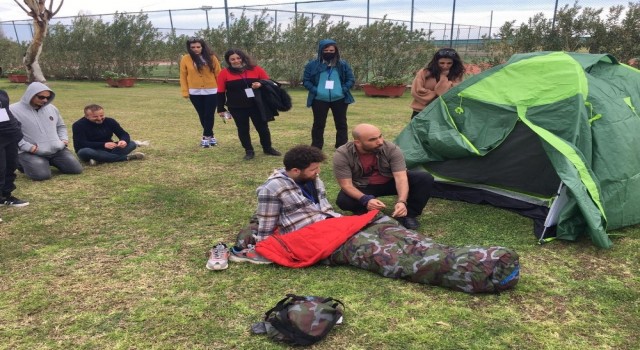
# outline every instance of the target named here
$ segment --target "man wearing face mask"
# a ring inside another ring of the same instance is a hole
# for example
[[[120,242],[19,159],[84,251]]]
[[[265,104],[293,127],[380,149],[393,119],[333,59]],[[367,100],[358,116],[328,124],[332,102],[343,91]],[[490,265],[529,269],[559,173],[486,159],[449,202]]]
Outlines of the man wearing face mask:
[[[319,42],[317,58],[309,61],[305,67],[303,77],[303,84],[308,91],[307,107],[311,107],[314,119],[311,133],[312,141],[311,145],[322,150],[324,143],[324,131],[329,110],[332,112],[336,130],[335,149],[348,142],[347,108],[349,104],[353,103],[354,99],[350,91],[355,82],[354,74],[349,64],[344,60],[340,58],[340,53],[336,41],[329,39],[324,39]]]

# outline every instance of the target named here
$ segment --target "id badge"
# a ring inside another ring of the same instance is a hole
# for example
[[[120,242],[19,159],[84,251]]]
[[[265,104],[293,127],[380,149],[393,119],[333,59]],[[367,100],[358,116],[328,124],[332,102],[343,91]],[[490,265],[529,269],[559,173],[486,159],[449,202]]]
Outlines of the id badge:
[[[0,108],[0,122],[4,122],[9,121],[9,116],[5,108]]]
[[[254,92],[252,88],[246,88],[245,91],[247,97],[250,98],[255,97]]]
[[[325,89],[330,90],[332,90],[334,87],[334,81],[328,80],[325,83]]]

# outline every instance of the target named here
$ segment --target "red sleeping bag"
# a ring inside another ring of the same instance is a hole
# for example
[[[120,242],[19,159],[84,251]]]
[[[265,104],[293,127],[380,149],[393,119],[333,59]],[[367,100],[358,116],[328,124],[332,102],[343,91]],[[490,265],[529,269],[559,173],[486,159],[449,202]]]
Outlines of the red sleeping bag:
[[[256,244],[256,250],[258,254],[279,265],[295,268],[306,267],[328,257],[340,246],[369,223],[379,211],[374,210],[362,215],[346,216],[328,219],[314,223],[303,228],[286,234],[275,234]]]

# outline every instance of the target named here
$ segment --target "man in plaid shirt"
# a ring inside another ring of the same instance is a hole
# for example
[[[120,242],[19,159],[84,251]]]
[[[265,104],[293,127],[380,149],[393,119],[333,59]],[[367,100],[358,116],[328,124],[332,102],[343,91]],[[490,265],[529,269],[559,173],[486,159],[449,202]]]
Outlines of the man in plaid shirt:
[[[324,184],[319,177],[320,165],[326,158],[322,151],[315,147],[304,145],[299,145],[289,150],[283,158],[284,168],[276,170],[257,190],[258,204],[256,212],[257,230],[255,235],[247,235],[247,232],[241,232],[237,243],[231,250],[229,260],[237,262],[249,262],[259,264],[272,263],[256,253],[254,244],[277,232],[281,234],[286,234],[318,221],[328,218],[342,216],[335,212],[327,199]]]

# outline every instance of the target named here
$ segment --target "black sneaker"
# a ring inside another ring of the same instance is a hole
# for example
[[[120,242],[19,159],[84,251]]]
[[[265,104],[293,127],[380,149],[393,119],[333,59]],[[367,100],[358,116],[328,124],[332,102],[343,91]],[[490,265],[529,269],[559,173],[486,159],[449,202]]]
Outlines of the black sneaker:
[[[2,204],[7,206],[16,207],[23,207],[29,205],[29,202],[21,200],[13,196],[9,196],[2,199]]]
[[[250,160],[254,158],[255,156],[255,152],[252,150],[247,150],[245,155],[243,159],[246,160]]]
[[[282,155],[281,152],[278,151],[273,148],[271,148],[267,150],[264,150],[264,154],[274,156],[280,156]]]
[[[416,230],[420,225],[416,218],[410,217],[404,217],[399,220],[402,225],[403,226],[408,229],[412,230]]]

